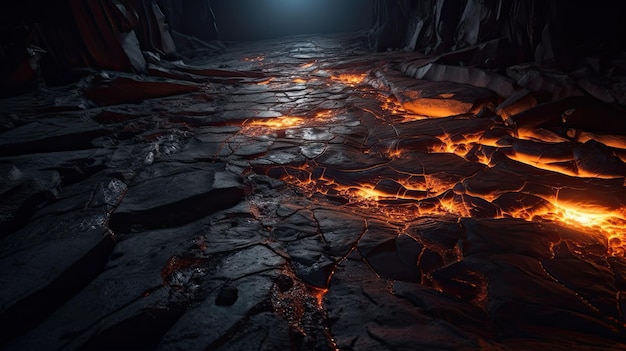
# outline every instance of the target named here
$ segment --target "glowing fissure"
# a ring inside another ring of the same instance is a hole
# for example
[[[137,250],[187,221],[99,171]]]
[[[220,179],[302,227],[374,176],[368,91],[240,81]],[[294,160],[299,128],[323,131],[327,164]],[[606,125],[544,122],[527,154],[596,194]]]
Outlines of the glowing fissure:
[[[424,184],[422,188],[418,189],[403,185],[403,180],[393,180],[402,186],[397,192],[388,192],[377,189],[376,184],[342,185],[329,178],[308,179],[286,175],[280,179],[303,190],[309,197],[313,197],[317,194],[328,196],[340,196],[348,201],[347,206],[360,212],[365,212],[370,218],[377,218],[395,223],[403,223],[410,222],[418,216],[438,216],[472,217],[472,203],[456,196],[451,189],[456,185],[445,184],[434,180],[430,181],[431,185]],[[553,199],[548,208],[528,209],[507,212],[500,210],[495,218],[513,217],[530,221],[553,221],[577,228],[583,227],[588,230],[603,234],[607,238],[611,255],[625,256],[624,228],[626,228],[626,213],[624,209],[613,211],[601,208],[585,209],[560,203]],[[415,196],[417,191],[423,191],[423,197]],[[498,198],[498,196],[484,199],[489,202]],[[305,173],[313,172],[304,168]]]
[[[512,217],[532,221],[552,221],[602,234],[607,238],[610,255],[626,256],[626,209],[611,209],[600,206],[582,206],[561,201],[556,198],[519,189],[512,191],[522,195],[526,194],[545,200],[545,205],[506,210],[494,205],[495,210],[481,210],[481,200],[491,205],[506,191],[474,193],[464,188],[464,179],[444,179],[432,174],[413,174],[396,170],[396,174],[402,175],[402,179],[391,179],[379,174],[366,182],[351,181],[345,184],[331,176],[324,167],[311,160],[304,165],[296,167],[286,166],[278,178],[301,189],[311,198],[318,194],[332,198],[343,198],[346,206],[355,211],[366,212],[368,216],[400,224],[410,222],[417,216],[438,216],[471,217],[477,214],[494,218]],[[587,177],[604,178],[600,175],[592,175],[566,162],[561,162],[558,155],[548,157],[540,153],[536,156],[517,153],[508,146],[516,140],[534,140],[541,145],[568,142],[562,138],[541,130],[536,131],[504,129],[501,137],[485,136],[488,130],[470,130],[452,133],[442,130],[420,151],[430,153],[453,154],[473,163],[479,163],[490,167],[494,166],[493,153],[483,149],[501,150],[508,159],[542,170],[580,179]],[[379,102],[380,111],[364,110],[392,125],[422,121],[431,118],[409,113],[393,96],[385,96],[365,84],[367,74],[350,73],[331,76],[330,81],[358,89],[364,96],[375,97]],[[242,133],[253,135],[259,135],[277,131],[326,126],[342,114],[340,110],[321,110],[309,116],[284,116],[276,118],[256,119],[244,123]],[[365,149],[364,153],[382,156],[388,160],[411,159],[420,160],[412,148],[404,148],[399,139],[383,147]],[[293,83],[306,84],[305,78],[294,78]],[[361,172],[366,170],[361,169],[342,172]],[[310,68],[314,64],[310,63],[301,67]],[[413,146],[421,147],[417,140]]]
[[[285,116],[278,118],[271,118],[259,120],[253,120],[248,123],[244,124],[244,126],[259,127],[265,127],[275,129],[282,129],[295,127],[299,126],[303,124],[305,120],[302,117]]]
[[[341,74],[334,76],[331,77],[331,80],[350,86],[357,86],[361,84],[365,81],[367,74],[363,73],[358,73],[360,74]]]

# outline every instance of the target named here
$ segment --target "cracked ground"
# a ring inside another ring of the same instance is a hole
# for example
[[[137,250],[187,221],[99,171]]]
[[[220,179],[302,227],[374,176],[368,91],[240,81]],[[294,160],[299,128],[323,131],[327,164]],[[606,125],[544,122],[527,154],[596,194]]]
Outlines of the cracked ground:
[[[626,218],[626,135],[622,122],[611,124],[610,117],[622,111],[585,97],[541,105],[519,113],[493,113],[504,98],[484,87],[409,77],[422,63],[411,53],[369,53],[364,39],[353,35],[333,35],[230,45],[223,52],[187,62],[153,62],[145,76],[108,72],[89,75],[76,84],[2,100],[0,146],[0,284],[0,342],[4,349],[315,350],[621,350],[626,349],[626,262],[624,258]],[[588,120],[603,119],[593,128]]]

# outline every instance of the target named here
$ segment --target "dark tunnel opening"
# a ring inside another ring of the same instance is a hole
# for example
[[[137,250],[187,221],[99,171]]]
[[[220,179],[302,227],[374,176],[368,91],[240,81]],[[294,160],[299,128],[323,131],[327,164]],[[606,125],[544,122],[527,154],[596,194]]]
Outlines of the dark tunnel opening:
[[[374,13],[373,0],[343,0],[339,1],[325,0],[263,0],[259,1],[249,0],[242,0],[238,1],[215,1],[216,25],[223,33],[223,40],[253,40],[271,38],[288,35],[342,32],[365,30],[371,27]]]

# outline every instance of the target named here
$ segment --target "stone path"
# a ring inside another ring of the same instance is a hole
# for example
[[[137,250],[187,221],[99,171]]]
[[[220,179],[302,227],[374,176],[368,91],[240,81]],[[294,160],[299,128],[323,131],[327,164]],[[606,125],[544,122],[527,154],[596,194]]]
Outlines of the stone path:
[[[626,238],[626,136],[621,109],[583,96],[513,112],[496,109],[507,96],[499,96],[489,87],[407,77],[416,54],[365,52],[362,39],[351,36],[293,38],[230,46],[223,54],[186,63],[153,63],[147,77],[108,72],[87,77],[79,83],[1,101],[0,168],[0,284],[0,344],[5,349],[314,350],[620,350],[626,347]]]

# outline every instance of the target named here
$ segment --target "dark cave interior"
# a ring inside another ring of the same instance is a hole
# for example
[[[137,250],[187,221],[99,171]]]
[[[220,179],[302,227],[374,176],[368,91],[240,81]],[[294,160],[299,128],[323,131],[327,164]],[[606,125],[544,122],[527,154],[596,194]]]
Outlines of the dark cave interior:
[[[75,70],[88,68],[122,70],[142,70],[142,66],[132,66],[125,57],[117,57],[118,37],[124,33],[135,32],[139,40],[140,50],[169,55],[181,54],[189,43],[180,36],[186,36],[208,41],[242,41],[259,40],[288,35],[369,30],[369,46],[376,51],[404,49],[431,55],[457,51],[498,41],[498,54],[486,58],[488,62],[465,62],[468,57],[462,57],[455,63],[463,65],[489,64],[489,68],[504,69],[512,65],[533,62],[540,66],[569,72],[591,65],[589,60],[595,60],[594,69],[607,70],[624,69],[611,60],[622,56],[626,36],[626,25],[622,18],[626,5],[604,0],[593,2],[578,0],[566,3],[555,1],[505,2],[497,0],[475,2],[466,0],[446,1],[405,1],[346,0],[339,2],[327,0],[197,1],[107,1],[95,6],[69,1],[48,2],[39,0],[28,0],[7,5],[1,16],[2,30],[0,58],[2,64],[3,96],[15,90],[11,83],[23,84],[25,79],[10,81],[30,55],[40,58],[47,84],[62,84],[77,78]],[[160,35],[168,36],[167,31],[178,37],[178,43],[170,43]]]
[[[0,14],[0,285],[0,350],[626,350],[626,20],[626,2],[535,0],[28,0],[2,3]]]

